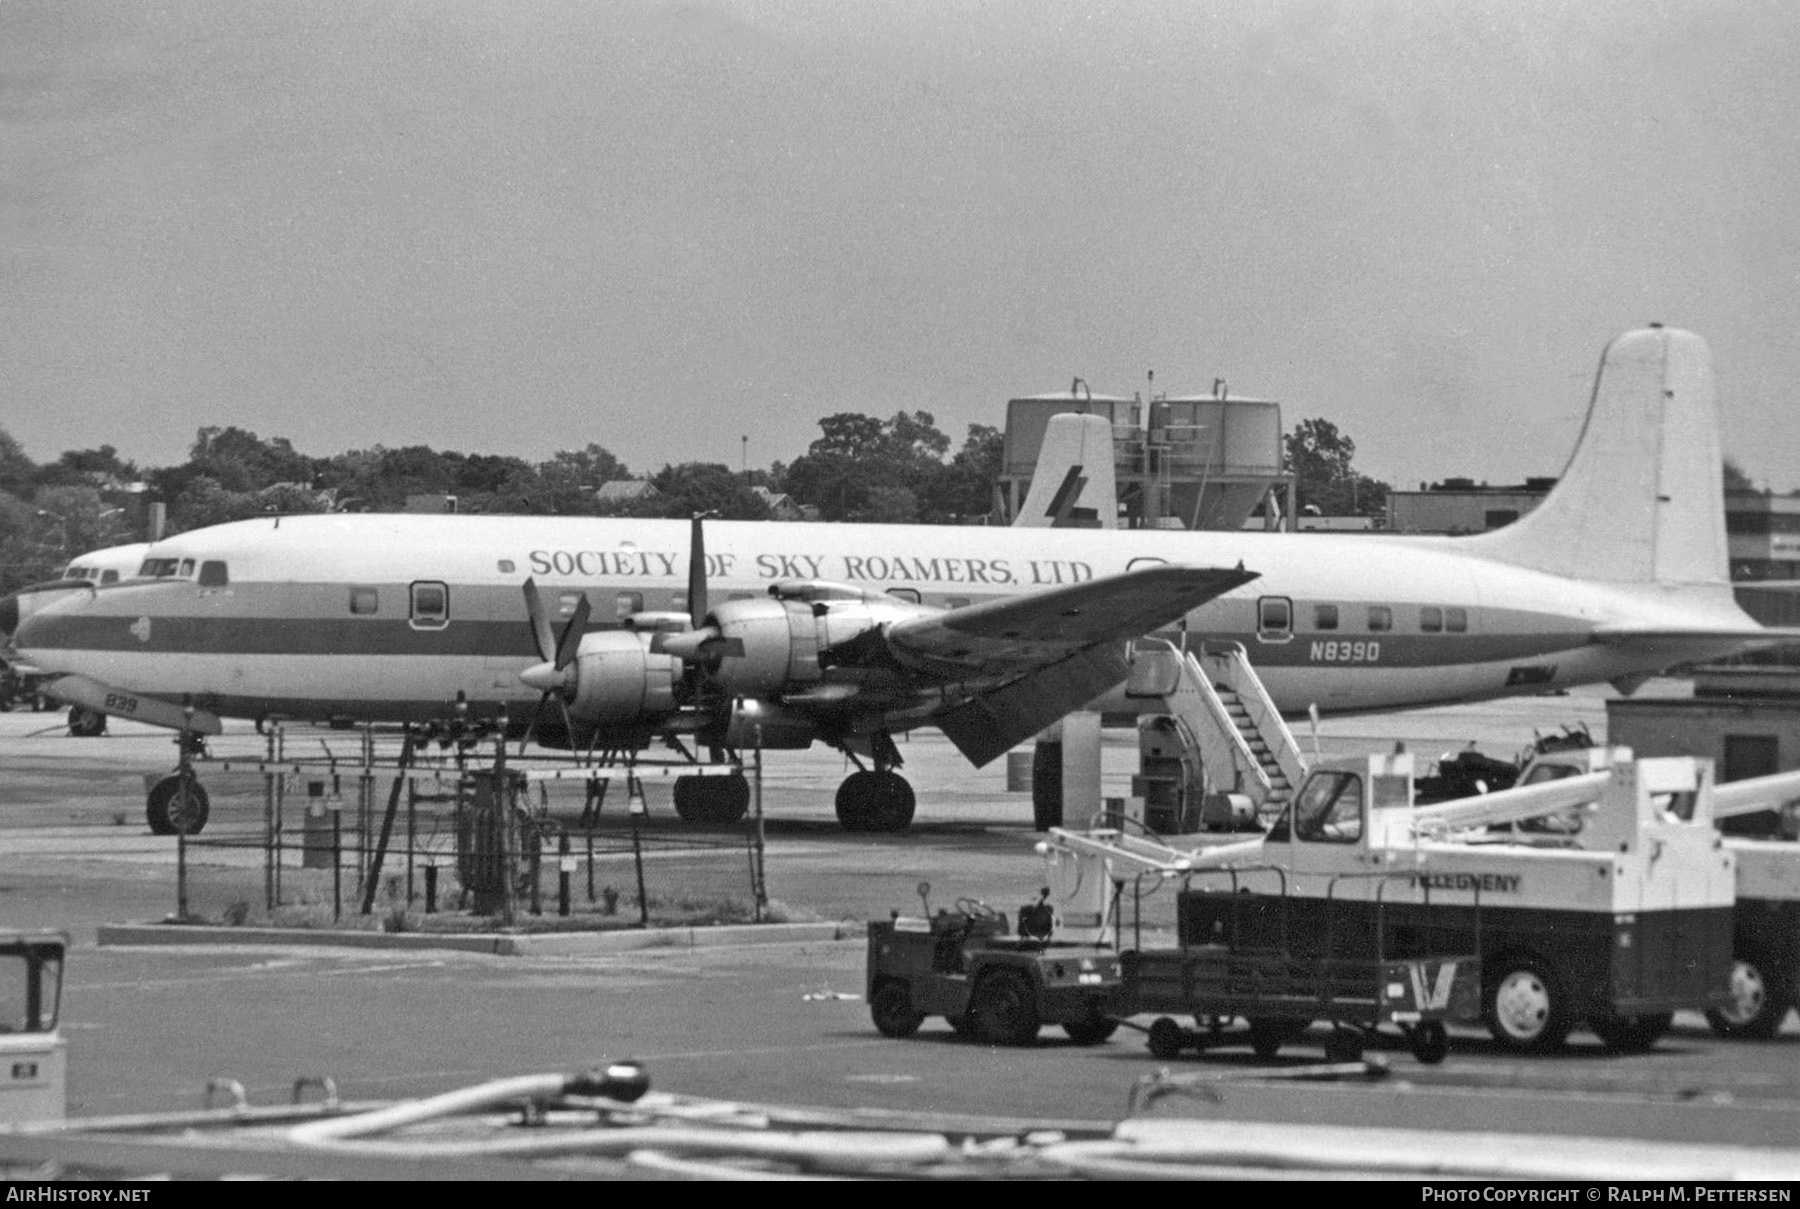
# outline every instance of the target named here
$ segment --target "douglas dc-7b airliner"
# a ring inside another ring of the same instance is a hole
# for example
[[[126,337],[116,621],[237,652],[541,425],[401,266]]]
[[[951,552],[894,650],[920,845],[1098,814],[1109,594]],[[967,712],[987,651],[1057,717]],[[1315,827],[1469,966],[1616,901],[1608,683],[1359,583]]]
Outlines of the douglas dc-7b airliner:
[[[216,730],[219,717],[427,722],[461,698],[471,719],[532,718],[541,742],[626,749],[678,734],[721,748],[801,748],[822,740],[860,763],[838,792],[839,818],[850,828],[904,828],[914,809],[892,734],[932,724],[979,766],[1125,681],[1129,638],[1182,621],[1186,634],[1240,642],[1283,711],[1396,709],[1606,680],[1626,687],[1659,669],[1795,637],[1762,629],[1735,605],[1728,580],[1712,365],[1706,344],[1694,334],[1655,326],[1618,337],[1604,352],[1584,430],[1562,479],[1536,509],[1505,529],[1465,538],[719,522],[700,533],[685,522],[524,516],[306,515],[245,521],[183,533],[153,545],[138,580],[53,601],[25,618],[14,639],[23,662],[63,676],[52,689],[69,702],[197,730]],[[734,805],[688,787],[693,815],[728,818]]]

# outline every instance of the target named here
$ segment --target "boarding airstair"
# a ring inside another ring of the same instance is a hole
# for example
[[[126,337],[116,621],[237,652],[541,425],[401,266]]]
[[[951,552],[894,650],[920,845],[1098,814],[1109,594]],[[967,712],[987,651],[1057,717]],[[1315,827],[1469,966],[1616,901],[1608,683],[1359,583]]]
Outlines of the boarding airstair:
[[[1198,758],[1212,792],[1247,796],[1258,818],[1266,820],[1279,813],[1305,775],[1305,765],[1299,746],[1237,642],[1201,642],[1198,653],[1160,638],[1141,641],[1135,655],[1132,696],[1161,696],[1184,753]],[[1146,755],[1143,781],[1155,781],[1151,759]]]

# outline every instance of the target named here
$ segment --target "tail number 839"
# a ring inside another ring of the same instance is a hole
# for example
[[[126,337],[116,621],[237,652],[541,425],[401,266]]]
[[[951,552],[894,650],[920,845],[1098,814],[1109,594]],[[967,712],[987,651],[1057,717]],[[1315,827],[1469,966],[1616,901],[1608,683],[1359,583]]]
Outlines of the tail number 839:
[[[1332,640],[1312,642],[1310,646],[1310,659],[1315,662],[1348,663],[1369,663],[1378,662],[1380,658],[1381,642],[1375,641]]]

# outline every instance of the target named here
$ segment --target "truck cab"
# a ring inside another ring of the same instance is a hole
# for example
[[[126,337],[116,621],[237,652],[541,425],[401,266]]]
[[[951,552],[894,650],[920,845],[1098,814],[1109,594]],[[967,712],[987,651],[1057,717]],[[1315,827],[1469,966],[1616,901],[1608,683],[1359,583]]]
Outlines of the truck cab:
[[[0,1126],[63,1121],[66,1111],[66,1043],[58,1028],[63,973],[69,940],[62,932],[0,932]]]

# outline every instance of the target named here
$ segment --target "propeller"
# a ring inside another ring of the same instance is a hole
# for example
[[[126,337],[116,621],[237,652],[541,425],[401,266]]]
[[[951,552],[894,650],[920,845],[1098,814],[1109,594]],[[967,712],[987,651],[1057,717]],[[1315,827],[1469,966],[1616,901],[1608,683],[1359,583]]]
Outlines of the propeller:
[[[565,727],[565,733],[572,737],[574,731],[565,696],[569,683],[568,669],[575,659],[591,608],[587,594],[582,594],[560,636],[553,637],[552,627],[534,578],[528,578],[522,587],[537,652],[542,661],[520,673],[520,681],[541,691],[540,701],[521,743],[521,750],[537,730],[545,705],[554,696]]]
[[[704,518],[718,515],[712,511],[693,514],[691,525],[687,593],[691,629],[685,632],[656,634],[651,651],[674,656],[691,665],[716,662],[720,657],[743,655],[742,640],[726,639],[718,626],[705,624],[709,611],[703,529]]]

